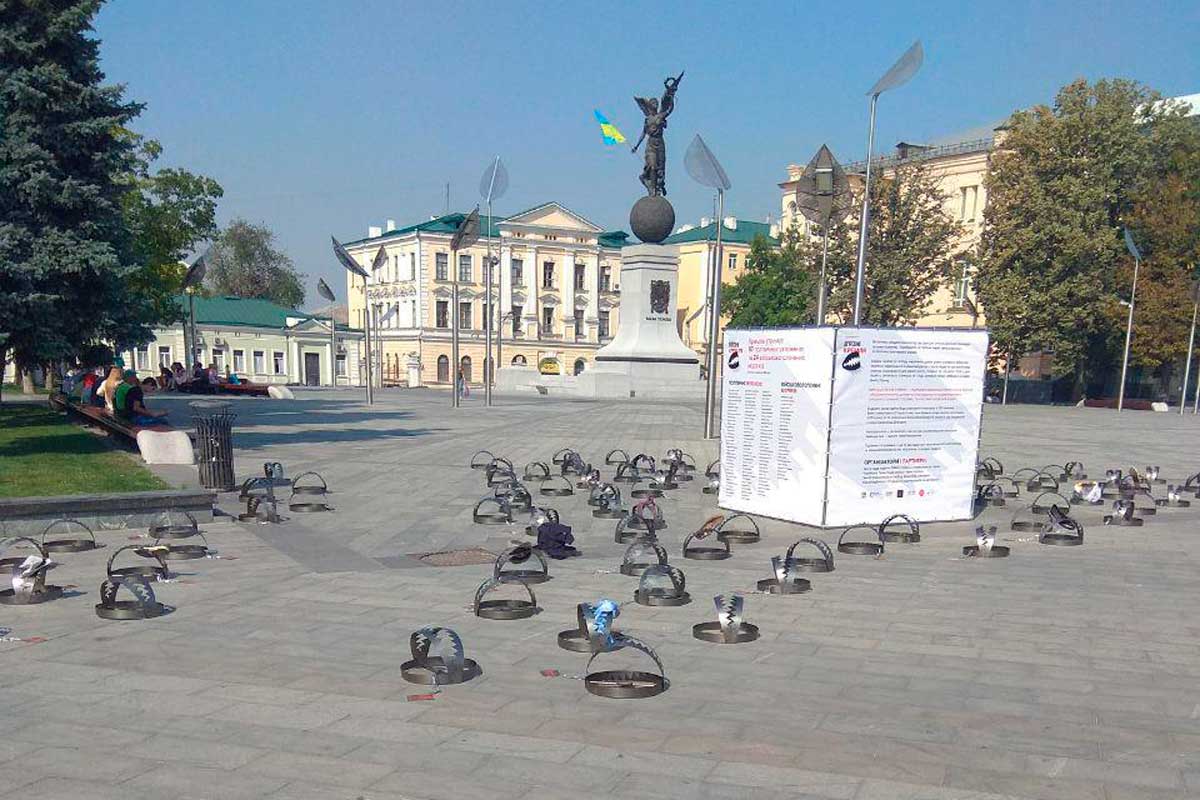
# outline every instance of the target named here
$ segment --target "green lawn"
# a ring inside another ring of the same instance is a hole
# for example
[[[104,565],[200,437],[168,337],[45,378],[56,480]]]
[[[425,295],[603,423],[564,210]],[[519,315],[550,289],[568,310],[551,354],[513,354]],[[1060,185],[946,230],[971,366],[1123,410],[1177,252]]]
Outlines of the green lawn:
[[[64,415],[39,405],[23,404],[2,404],[0,408],[0,497],[13,497],[128,492],[171,488],[125,453],[114,450],[105,440],[67,421]]]
[[[20,385],[15,384],[5,383],[0,386],[0,392],[4,398],[22,394]],[[48,390],[41,387],[35,387],[35,394],[43,395],[48,394]]]

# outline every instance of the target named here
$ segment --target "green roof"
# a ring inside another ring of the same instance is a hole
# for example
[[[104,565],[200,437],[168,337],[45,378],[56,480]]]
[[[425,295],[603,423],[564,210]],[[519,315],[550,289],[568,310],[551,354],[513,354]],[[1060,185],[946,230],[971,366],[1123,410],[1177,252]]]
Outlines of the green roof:
[[[207,296],[195,295],[196,324],[240,326],[282,329],[287,326],[287,318],[316,319],[326,324],[327,318],[279,305],[268,300],[227,296]],[[188,310],[188,300],[185,294],[177,298],[186,318]],[[347,326],[337,323],[338,329],[349,330]]]
[[[779,244],[778,238],[771,235],[770,224],[738,219],[735,229],[723,228],[721,236],[723,242],[732,243],[750,244],[756,236],[761,235],[767,238],[773,244]],[[664,240],[663,244],[680,244],[715,240],[716,232],[716,222],[674,234]]]
[[[468,214],[461,212],[454,212],[423,222],[392,230],[375,237],[369,237],[343,243],[347,247],[369,242],[382,241],[418,232],[453,235]],[[481,215],[480,218],[484,236],[488,238],[500,238],[498,224],[513,217],[491,216]],[[598,239],[600,246],[619,248],[623,246],[629,234],[619,230],[600,233]],[[544,203],[511,216],[515,217],[549,204]]]

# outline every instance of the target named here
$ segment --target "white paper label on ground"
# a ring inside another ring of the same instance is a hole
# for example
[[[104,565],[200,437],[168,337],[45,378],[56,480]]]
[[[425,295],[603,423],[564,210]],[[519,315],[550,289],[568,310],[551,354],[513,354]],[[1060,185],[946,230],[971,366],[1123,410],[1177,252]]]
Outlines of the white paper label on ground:
[[[892,514],[904,513],[918,522],[963,519],[971,517],[988,343],[987,331],[965,330],[841,328],[837,329],[827,505],[824,525],[874,524]]]
[[[722,508],[819,526],[824,498],[834,332],[832,328],[767,330],[726,329],[722,381],[721,469],[719,504]]]

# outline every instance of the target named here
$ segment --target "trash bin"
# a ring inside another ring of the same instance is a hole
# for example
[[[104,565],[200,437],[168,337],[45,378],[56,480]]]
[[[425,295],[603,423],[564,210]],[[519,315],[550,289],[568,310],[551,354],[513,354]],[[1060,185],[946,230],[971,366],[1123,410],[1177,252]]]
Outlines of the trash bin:
[[[189,403],[196,432],[197,458],[200,479],[202,487],[222,491],[232,491],[235,487],[233,465],[232,422],[235,417],[230,403],[219,401],[194,401]]]

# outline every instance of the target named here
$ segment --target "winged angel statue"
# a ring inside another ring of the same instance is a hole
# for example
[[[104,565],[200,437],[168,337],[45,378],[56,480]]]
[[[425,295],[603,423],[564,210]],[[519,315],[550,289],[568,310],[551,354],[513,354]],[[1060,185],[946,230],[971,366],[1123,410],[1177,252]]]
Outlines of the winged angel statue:
[[[645,117],[642,133],[637,143],[631,150],[636,153],[643,141],[647,141],[644,157],[644,167],[640,179],[647,190],[649,196],[666,196],[665,175],[666,160],[664,135],[668,117],[673,111],[675,94],[684,73],[682,71],[678,77],[667,77],[664,82],[665,89],[661,99],[638,97],[634,98]]]

